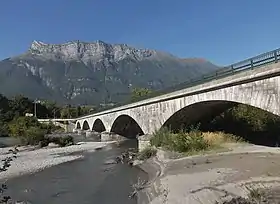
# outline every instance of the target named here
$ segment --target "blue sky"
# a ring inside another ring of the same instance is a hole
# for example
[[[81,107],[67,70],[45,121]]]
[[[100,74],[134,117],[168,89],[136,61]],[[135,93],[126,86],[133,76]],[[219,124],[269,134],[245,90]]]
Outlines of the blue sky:
[[[0,2],[0,59],[20,54],[26,51],[33,40],[37,40],[49,43],[61,43],[72,40],[90,41],[101,40],[111,43],[123,43],[142,48],[151,48],[166,51],[180,57],[202,57],[220,65],[226,65],[280,47],[280,0],[274,0],[147,0],[7,0]]]

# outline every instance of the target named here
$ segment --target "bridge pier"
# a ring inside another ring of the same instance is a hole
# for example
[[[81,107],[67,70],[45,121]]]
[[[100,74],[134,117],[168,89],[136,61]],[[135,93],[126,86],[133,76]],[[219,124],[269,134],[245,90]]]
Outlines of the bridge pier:
[[[146,148],[150,146],[151,146],[150,141],[150,140],[152,137],[152,135],[151,134],[148,134],[144,135],[138,136],[137,141],[138,139],[138,151],[141,151]]]
[[[81,135],[85,134],[85,130],[79,129],[77,129],[77,134],[79,135]]]
[[[105,131],[100,134],[101,140],[101,142],[112,141],[123,141],[129,139],[125,137],[112,132],[107,132]]]
[[[101,139],[101,133],[95,131],[87,130],[85,133],[86,138],[90,138],[97,142],[99,142]]]

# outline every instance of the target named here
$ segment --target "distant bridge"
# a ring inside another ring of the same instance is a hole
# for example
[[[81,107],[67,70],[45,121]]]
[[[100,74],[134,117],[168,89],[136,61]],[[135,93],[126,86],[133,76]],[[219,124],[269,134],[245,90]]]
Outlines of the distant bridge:
[[[67,132],[72,132],[75,127],[75,122],[76,124],[77,119],[38,119],[38,122],[43,123],[48,123],[46,124],[53,123],[55,125],[60,127],[64,129],[66,133]],[[66,125],[65,122],[68,122]]]
[[[196,122],[207,115],[214,115],[226,109],[231,103],[241,103],[246,104],[263,109],[277,115],[280,115],[280,62],[277,61],[280,59],[280,48],[229,66],[195,80],[192,80],[180,85],[180,89],[171,88],[172,92],[144,100],[129,104],[127,104],[97,113],[81,117],[76,119],[75,129],[113,132],[121,135],[134,137],[135,135],[150,134],[164,126],[170,126],[175,127],[181,124],[188,124],[192,122]]]
[[[43,123],[44,122],[74,122],[78,120],[76,119],[38,119],[38,121]]]

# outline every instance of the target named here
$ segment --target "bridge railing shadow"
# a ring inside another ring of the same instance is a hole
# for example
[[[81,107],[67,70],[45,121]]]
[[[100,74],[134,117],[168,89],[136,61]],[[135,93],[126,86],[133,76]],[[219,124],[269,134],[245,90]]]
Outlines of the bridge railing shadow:
[[[277,50],[270,51],[259,55],[252,58],[247,59],[219,69],[213,72],[208,73],[199,77],[194,78],[187,81],[165,89],[155,91],[150,94],[147,95],[142,97],[139,97],[138,100],[131,101],[127,101],[122,103],[118,103],[113,106],[101,108],[96,111],[91,113],[92,114],[118,107],[141,101],[166,94],[176,91],[202,84],[210,81],[220,79],[225,77],[234,75],[238,73],[252,69],[255,69],[267,64],[273,63],[277,63],[280,58],[280,49],[275,49]]]

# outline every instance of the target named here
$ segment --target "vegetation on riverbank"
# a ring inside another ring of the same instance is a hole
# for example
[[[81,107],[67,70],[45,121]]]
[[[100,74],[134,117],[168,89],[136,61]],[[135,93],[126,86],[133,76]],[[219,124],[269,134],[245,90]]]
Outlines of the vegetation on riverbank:
[[[173,133],[173,132],[166,128],[162,128],[162,129],[154,133],[154,135],[150,141],[151,145],[157,147],[161,147],[164,149],[177,152],[191,154],[203,151],[219,148],[223,143],[234,142],[240,142],[244,141],[240,138],[231,134],[227,134],[222,132],[203,132],[197,128],[192,128],[188,131],[181,130],[177,133]]]
[[[32,100],[20,95],[13,98],[9,99],[4,96],[0,94],[0,136],[10,136],[10,128],[13,121],[20,117],[24,117],[27,114],[35,114],[35,102]],[[74,118],[90,113],[94,111],[94,107],[84,106],[71,107],[70,105],[61,106],[53,102],[49,101],[36,101],[36,118]]]
[[[53,133],[52,132],[60,129],[60,127],[57,127],[51,123],[49,124],[43,124],[39,123],[37,119],[33,117],[18,117],[9,123],[9,125],[10,135],[19,139],[22,145],[35,145],[39,144],[42,147],[46,146],[50,143],[54,143],[57,144],[62,147],[72,144],[73,144],[73,137],[69,136],[63,137],[48,137],[45,135],[49,134]]]
[[[37,118],[33,117],[29,117],[25,116],[25,114],[34,112],[34,103],[27,98],[22,96],[18,96],[10,100],[0,94],[0,137],[11,136],[19,139],[20,143],[24,145],[35,145],[40,143],[40,145],[45,146],[52,142],[62,146],[73,143],[73,138],[65,137],[61,139],[47,138],[46,139],[45,135],[57,131],[61,130],[61,128],[54,125],[52,123],[48,124],[42,124],[38,122]],[[51,108],[45,103],[37,104],[37,116],[43,118],[52,112],[53,108]],[[63,112],[64,109],[60,110]]]
[[[211,132],[220,131],[237,135],[243,138],[244,140],[254,144],[257,144],[271,146],[279,146],[280,138],[279,134],[280,130],[280,117],[271,113],[258,108],[243,104],[239,104],[235,103],[232,107],[213,117],[209,120],[202,122],[200,126],[200,130],[204,132],[207,131]]]
[[[248,189],[249,191],[249,195],[248,193],[247,198],[243,197],[235,197],[229,200],[227,200],[219,204],[257,204],[276,203],[274,204],[279,203],[280,198],[279,197],[279,188],[258,188],[254,189]],[[218,204],[218,202],[215,203]]]
[[[271,146],[277,146],[280,141],[278,134],[280,130],[280,117],[266,111],[250,106],[242,104],[234,104],[233,106],[215,116],[209,119],[206,113],[207,121],[201,120],[202,123],[189,125],[189,127],[183,126],[186,129],[175,130],[170,128],[164,127],[155,132],[150,142],[152,146],[175,152],[177,152],[189,155],[203,152],[226,150],[223,144],[230,143],[237,143],[246,142]],[[146,159],[152,156],[154,149],[150,147],[140,152],[141,158]]]
[[[145,160],[150,158],[156,155],[157,151],[157,149],[153,147],[148,146],[148,147],[145,148],[138,153],[137,158],[140,160]]]

